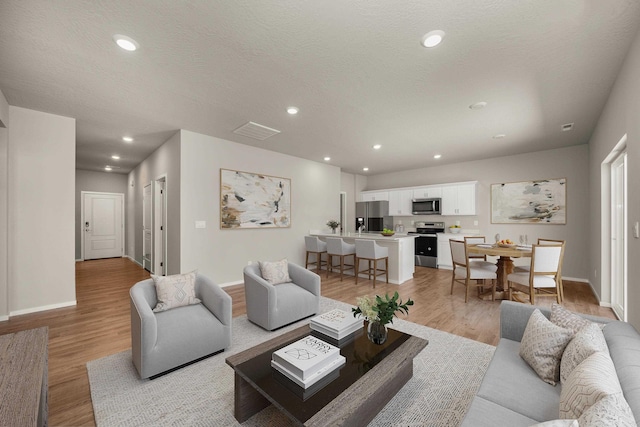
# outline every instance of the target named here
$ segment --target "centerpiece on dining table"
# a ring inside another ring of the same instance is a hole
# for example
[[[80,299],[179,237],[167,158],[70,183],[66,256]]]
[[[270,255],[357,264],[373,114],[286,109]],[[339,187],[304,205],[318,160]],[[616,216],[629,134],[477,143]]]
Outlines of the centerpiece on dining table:
[[[392,323],[396,312],[400,312],[408,315],[409,307],[415,303],[409,298],[404,304],[401,300],[397,291],[390,298],[387,293],[383,297],[376,295],[374,301],[367,295],[357,299],[357,307],[351,309],[354,316],[363,316],[368,322],[367,332],[369,340],[376,344],[383,344],[387,338],[387,324]]]

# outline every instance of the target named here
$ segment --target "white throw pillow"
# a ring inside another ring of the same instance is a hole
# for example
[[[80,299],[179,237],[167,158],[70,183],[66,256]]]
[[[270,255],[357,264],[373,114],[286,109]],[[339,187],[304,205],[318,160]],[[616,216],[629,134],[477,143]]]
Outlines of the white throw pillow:
[[[633,413],[622,393],[618,393],[604,397],[584,411],[578,420],[580,427],[608,427],[612,426],[621,427],[637,427]]]
[[[559,326],[571,330],[575,334],[580,331],[584,327],[594,323],[579,315],[568,310],[556,303],[552,303],[550,318],[551,322]]]
[[[284,283],[291,282],[288,272],[288,262],[286,258],[279,261],[275,262],[260,261],[259,264],[262,277],[269,283],[273,285]]]
[[[562,354],[573,335],[572,331],[559,327],[551,322],[536,308],[530,317],[525,330],[520,345],[519,354],[534,370],[542,380],[552,385],[559,381],[560,367],[560,362]]]
[[[195,287],[196,271],[190,273],[167,276],[161,276],[151,275],[156,288],[157,300],[157,304],[153,311],[160,312],[174,308],[202,302],[195,296]]]
[[[598,351],[609,353],[608,347],[604,336],[600,327],[594,323],[590,323],[579,331],[567,346],[562,356],[560,368],[560,380],[564,384],[572,371],[583,361],[592,354]]]
[[[562,387],[560,397],[560,405],[559,410],[560,418],[567,419],[579,419],[585,411],[606,396],[622,392],[613,362],[608,354],[603,352],[596,352],[587,358],[573,370]]]

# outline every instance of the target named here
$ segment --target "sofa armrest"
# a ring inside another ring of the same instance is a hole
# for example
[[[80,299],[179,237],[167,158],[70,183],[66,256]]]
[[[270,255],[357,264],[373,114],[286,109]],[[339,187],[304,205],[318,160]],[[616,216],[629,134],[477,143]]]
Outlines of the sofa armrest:
[[[523,335],[529,319],[534,310],[538,308],[548,319],[550,315],[549,309],[511,301],[505,300],[501,302],[500,309],[500,338],[504,338],[520,342]]]
[[[198,274],[196,278],[196,285],[197,295],[207,309],[216,316],[221,323],[227,326],[230,326],[232,321],[232,301],[231,297],[208,277]]]
[[[276,307],[276,291],[275,287],[262,278],[259,272],[258,264],[254,263],[245,267],[243,271],[246,303],[247,309],[247,314],[250,320],[264,327],[263,325],[269,325],[269,315],[275,311]]]
[[[289,275],[293,283],[303,288],[316,296],[320,296],[321,290],[321,280],[319,275],[310,271],[303,267],[296,264],[289,263],[288,266]]]
[[[148,279],[137,283],[130,289],[131,313],[131,329],[132,349],[134,362],[140,363],[142,355],[146,353],[154,347],[157,341],[157,321],[151,305],[155,299],[155,286],[152,279]]]

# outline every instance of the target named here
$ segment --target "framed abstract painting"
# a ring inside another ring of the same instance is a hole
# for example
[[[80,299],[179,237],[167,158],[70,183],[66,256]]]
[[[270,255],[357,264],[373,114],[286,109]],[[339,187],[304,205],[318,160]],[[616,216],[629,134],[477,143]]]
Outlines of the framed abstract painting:
[[[491,223],[566,224],[566,178],[491,184]]]
[[[255,173],[223,169],[220,169],[220,229],[273,228],[291,227],[291,179]]]

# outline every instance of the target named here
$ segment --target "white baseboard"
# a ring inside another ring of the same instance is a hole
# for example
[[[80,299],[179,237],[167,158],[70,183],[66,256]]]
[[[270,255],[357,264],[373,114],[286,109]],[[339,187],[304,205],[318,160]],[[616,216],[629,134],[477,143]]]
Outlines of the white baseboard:
[[[143,267],[143,265],[133,258],[132,259],[129,255],[123,257],[127,258],[141,267]]]
[[[579,282],[586,283],[590,285],[589,279],[571,277],[563,276],[562,275],[562,279],[568,281]]]
[[[222,288],[230,286],[232,286],[240,284],[244,284],[244,282],[243,280],[240,280],[236,281],[228,282],[221,284],[217,285],[220,286]]]
[[[9,317],[27,314],[37,312],[55,309],[73,306],[77,306],[77,301],[73,299],[73,301],[37,307],[13,311],[9,312]]]
[[[85,260],[83,259],[77,259],[74,261],[79,262],[81,262]]]
[[[9,320],[9,316],[7,315],[3,315],[5,316],[0,316],[0,321],[5,321]]]

